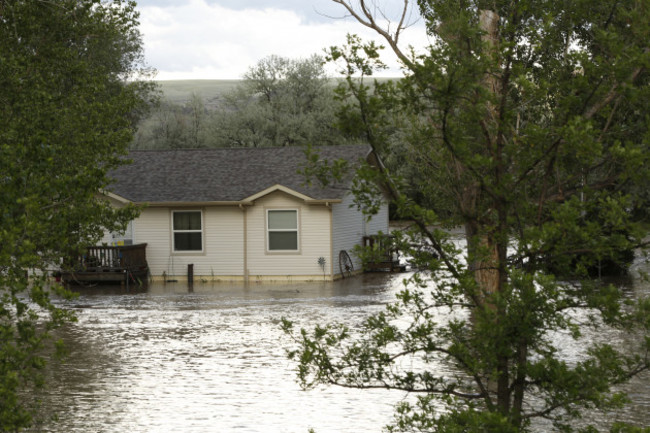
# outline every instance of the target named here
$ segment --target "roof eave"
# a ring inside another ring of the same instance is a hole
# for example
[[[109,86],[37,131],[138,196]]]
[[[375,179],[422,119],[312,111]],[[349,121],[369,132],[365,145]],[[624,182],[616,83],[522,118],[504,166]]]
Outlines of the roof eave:
[[[311,200],[305,200],[305,203],[312,205],[328,205],[333,204],[342,203],[342,199],[315,199]]]
[[[219,206],[251,206],[255,203],[243,200],[245,201],[174,201],[154,202],[150,201],[144,202],[139,202],[138,204],[146,205],[148,207],[196,207]]]
[[[253,206],[255,202],[247,200],[242,201],[211,201],[189,202],[176,201],[172,202],[141,202],[135,203],[141,205],[145,205],[148,207],[198,207],[221,206]],[[342,199],[304,199],[304,202],[309,205],[327,205],[341,203]]]
[[[104,195],[120,203],[125,204],[133,203],[132,201],[124,197],[109,191],[103,190],[99,191]]]

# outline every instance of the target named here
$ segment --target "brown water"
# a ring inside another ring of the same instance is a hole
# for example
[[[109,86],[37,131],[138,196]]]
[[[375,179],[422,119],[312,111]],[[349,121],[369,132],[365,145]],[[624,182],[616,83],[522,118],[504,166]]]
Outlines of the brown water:
[[[312,283],[284,285],[195,284],[192,294],[183,284],[152,285],[146,292],[128,292],[118,289],[95,288],[81,290],[79,298],[70,303],[77,311],[79,320],[62,334],[70,351],[69,361],[52,371],[51,387],[43,397],[43,406],[51,413],[58,413],[59,421],[40,424],[34,431],[61,432],[307,432],[310,427],[319,432],[379,432],[392,418],[392,405],[410,396],[399,392],[349,390],[330,387],[303,392],[295,382],[295,364],[286,358],[287,337],[280,330],[279,319],[284,316],[296,321],[302,326],[337,321],[355,325],[393,299],[404,275],[370,274],[333,283]],[[627,385],[634,403],[620,413],[604,417],[602,422],[614,419],[633,421],[641,425],[650,425],[650,377],[647,373]],[[630,296],[650,293],[648,285],[633,278],[625,283]],[[639,261],[634,267],[648,269],[648,263]],[[567,347],[567,357],[573,354]]]

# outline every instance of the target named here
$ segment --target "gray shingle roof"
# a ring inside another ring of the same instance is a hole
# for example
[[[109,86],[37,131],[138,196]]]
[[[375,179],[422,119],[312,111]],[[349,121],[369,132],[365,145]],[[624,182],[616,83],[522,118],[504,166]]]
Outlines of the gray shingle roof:
[[[132,151],[128,157],[134,162],[119,168],[110,174],[114,182],[108,190],[128,200],[139,203],[208,202],[235,202],[243,200],[277,184],[284,186],[316,200],[341,199],[346,190],[339,185],[333,185],[322,189],[315,180],[311,186],[307,186],[303,175],[298,174],[297,170],[305,165],[306,160],[303,149],[299,147],[282,147],[278,148],[232,148]],[[363,145],[318,147],[313,148],[326,160],[344,159],[356,166],[358,161],[367,158],[371,148]],[[351,179],[351,172],[346,183]]]

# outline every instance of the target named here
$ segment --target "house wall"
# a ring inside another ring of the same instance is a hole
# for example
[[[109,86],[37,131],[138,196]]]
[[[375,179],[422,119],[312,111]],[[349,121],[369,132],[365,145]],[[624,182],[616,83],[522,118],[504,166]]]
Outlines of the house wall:
[[[368,235],[376,234],[381,231],[384,235],[389,233],[389,206],[385,201],[380,208],[377,214],[372,216],[371,220],[366,222],[366,231]]]
[[[175,208],[146,207],[133,223],[133,243],[147,243],[147,259],[152,277],[160,279],[165,275],[169,278],[186,279],[188,264],[194,264],[194,274],[197,278],[267,280],[280,280],[331,279],[339,274],[339,252],[345,249],[353,260],[355,270],[361,270],[361,263],[353,252],[355,245],[361,244],[363,236],[388,231],[388,205],[382,206],[379,213],[368,222],[352,203],[352,195],[346,195],[342,203],[312,205],[278,190],[258,199],[252,207],[218,206]],[[266,209],[297,209],[299,217],[299,252],[268,252],[267,247]],[[172,247],[172,210],[201,210],[203,225],[203,252],[173,252]],[[326,260],[324,272],[318,262],[321,256]]]
[[[201,276],[219,278],[226,278],[241,277],[243,273],[243,211],[237,207],[200,207],[174,208],[174,210],[203,210],[203,252],[172,252],[172,208],[146,208],[134,223],[134,243],[147,243],[147,259],[151,273],[154,278],[163,276],[163,272],[169,277],[186,278],[188,265],[193,263],[195,276]]]
[[[309,205],[282,192],[275,192],[258,199],[253,206],[243,207],[228,206],[175,208],[174,210],[203,210],[203,229],[204,251],[200,253],[178,253],[172,251],[172,208],[146,208],[134,222],[134,243],[147,243],[147,259],[153,278],[162,278],[163,273],[169,278],[181,280],[186,278],[188,264],[194,264],[194,274],[197,278],[242,279],[248,276],[249,280],[297,280],[331,278],[331,208],[324,205]],[[299,252],[267,252],[266,209],[297,209],[299,217]],[[326,259],[325,274],[318,263],[319,256]],[[247,228],[247,233],[244,237],[244,224]],[[246,251],[243,247],[246,238]]]
[[[247,240],[247,258],[248,272],[250,281],[275,279],[282,280],[331,278],[330,272],[331,256],[331,208],[324,205],[309,205],[283,192],[275,192],[256,200],[255,205],[246,209],[246,222],[248,231]],[[299,251],[282,253],[267,251],[266,242],[266,209],[298,209],[299,215]],[[326,259],[325,276],[318,262],[319,256]]]
[[[334,270],[333,268],[334,275],[340,274],[339,259],[339,252],[344,249],[349,255],[353,262],[355,271],[362,269],[362,264],[359,258],[354,253],[354,249],[356,245],[361,245],[363,236],[376,234],[379,232],[388,233],[389,219],[388,206],[385,202],[380,208],[378,214],[373,216],[370,221],[366,221],[366,217],[357,208],[353,201],[353,194],[347,193],[341,203],[333,205],[332,209],[334,233],[333,240]]]
[[[104,234],[100,241],[99,240],[99,245],[112,245],[114,238],[112,233],[104,229]],[[101,195],[103,199],[108,201],[112,206],[119,209],[125,206],[123,203],[109,196]]]
[[[353,252],[355,245],[360,245],[365,234],[364,216],[358,211],[353,203],[353,194],[347,193],[341,203],[333,205],[333,226],[335,226],[333,240],[333,252],[334,256],[333,271],[334,274],[340,274],[339,257],[340,251],[345,250],[353,261],[354,269],[361,270],[361,262]]]

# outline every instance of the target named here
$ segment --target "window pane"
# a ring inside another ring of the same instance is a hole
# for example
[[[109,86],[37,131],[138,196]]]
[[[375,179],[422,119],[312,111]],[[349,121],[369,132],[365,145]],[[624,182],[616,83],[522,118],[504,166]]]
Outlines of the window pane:
[[[173,220],[174,230],[201,230],[201,213],[197,211],[195,212],[173,212]]]
[[[202,251],[202,244],[201,233],[174,233],[174,249],[177,251]]]
[[[269,232],[269,250],[298,250],[298,237],[297,232]]]
[[[297,211],[293,210],[289,210],[275,211],[268,211],[268,229],[297,229]]]

